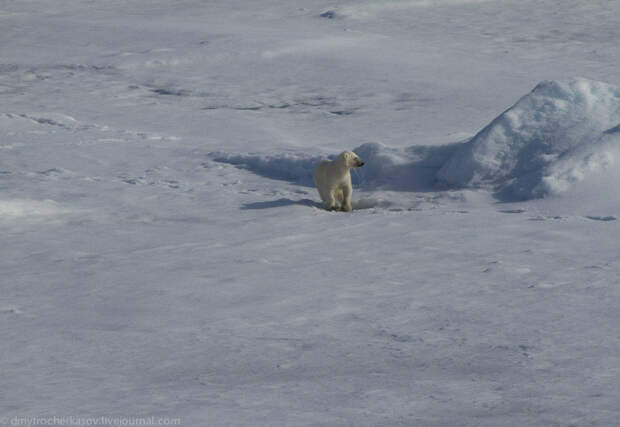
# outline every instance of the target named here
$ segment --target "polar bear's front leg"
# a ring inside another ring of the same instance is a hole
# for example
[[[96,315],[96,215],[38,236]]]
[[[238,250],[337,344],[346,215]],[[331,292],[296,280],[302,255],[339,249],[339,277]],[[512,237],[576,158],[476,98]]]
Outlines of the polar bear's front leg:
[[[350,212],[352,209],[351,201],[352,195],[351,186],[346,186],[346,185],[342,187],[343,201],[341,205],[341,210],[346,212]]]

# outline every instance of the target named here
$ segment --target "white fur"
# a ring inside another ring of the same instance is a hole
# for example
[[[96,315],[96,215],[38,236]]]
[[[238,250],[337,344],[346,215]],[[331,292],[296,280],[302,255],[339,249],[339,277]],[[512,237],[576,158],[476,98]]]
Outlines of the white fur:
[[[351,182],[350,169],[359,167],[364,164],[354,152],[350,151],[345,151],[332,161],[326,160],[319,163],[316,168],[314,174],[314,181],[320,196],[326,208],[330,210],[334,210],[351,211],[352,184]]]

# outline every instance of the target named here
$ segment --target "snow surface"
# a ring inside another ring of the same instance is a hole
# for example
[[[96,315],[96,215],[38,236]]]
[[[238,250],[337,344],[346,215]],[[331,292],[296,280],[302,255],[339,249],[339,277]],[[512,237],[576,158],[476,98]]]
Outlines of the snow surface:
[[[122,1],[36,0],[0,3],[0,290],[0,424],[17,417],[179,417],[183,426],[425,426],[611,426],[620,418],[619,242],[620,46],[620,3],[600,0],[533,1],[415,0],[368,1],[232,0],[224,2],[144,0]],[[323,211],[310,177],[316,161],[353,148],[367,164],[354,172],[354,211],[349,214]]]

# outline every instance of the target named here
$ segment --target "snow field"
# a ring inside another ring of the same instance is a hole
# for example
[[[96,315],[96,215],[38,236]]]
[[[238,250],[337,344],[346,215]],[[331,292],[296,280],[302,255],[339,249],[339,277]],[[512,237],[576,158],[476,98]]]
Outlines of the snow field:
[[[32,1],[1,4],[0,123],[0,385],[0,416],[155,416],[180,417],[186,426],[381,426],[614,425],[618,418],[618,229],[618,193],[614,186],[618,121],[618,3],[603,1],[335,1],[206,1]],[[353,148],[367,164],[354,173],[354,210],[350,215],[322,210],[310,178],[316,161]]]

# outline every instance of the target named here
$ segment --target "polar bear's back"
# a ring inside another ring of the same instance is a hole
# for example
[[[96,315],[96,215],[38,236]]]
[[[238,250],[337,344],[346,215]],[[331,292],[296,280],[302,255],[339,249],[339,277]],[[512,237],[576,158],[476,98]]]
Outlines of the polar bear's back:
[[[329,165],[333,162],[329,160],[322,160],[316,167],[314,173],[314,178],[315,184],[319,185],[319,183],[323,181],[328,175]]]
[[[322,160],[317,166],[314,170],[325,169],[329,164],[334,163],[330,160]]]

